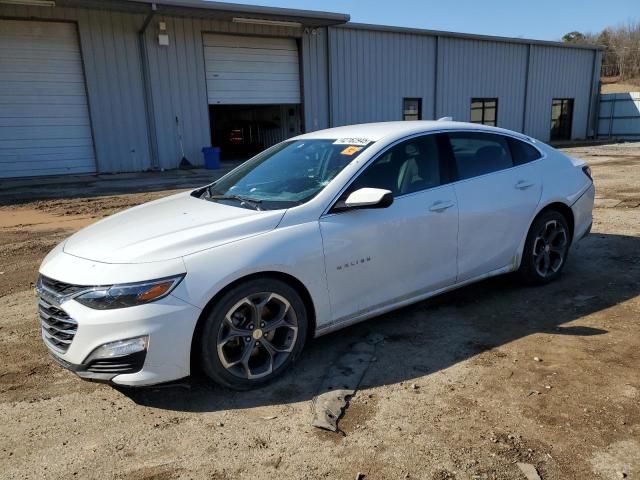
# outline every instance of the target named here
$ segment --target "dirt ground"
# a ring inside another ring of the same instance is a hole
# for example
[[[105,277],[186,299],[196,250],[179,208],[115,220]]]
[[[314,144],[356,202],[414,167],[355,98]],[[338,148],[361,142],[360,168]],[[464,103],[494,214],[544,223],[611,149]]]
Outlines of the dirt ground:
[[[131,391],[83,381],[52,363],[40,339],[33,287],[39,262],[49,249],[76,229],[121,209],[171,193],[167,191],[82,197],[81,188],[47,200],[45,187],[34,201],[21,200],[19,207],[6,195],[0,199],[0,344],[0,478],[235,479],[354,479],[361,472],[365,479],[522,479],[517,462],[533,463],[542,479],[640,479],[640,143],[567,149],[572,155],[586,158],[592,166],[598,191],[593,233],[573,251],[561,280],[546,287],[524,288],[510,277],[497,278],[397,311],[310,342],[296,367],[282,379],[262,390],[240,393],[230,392],[196,378],[174,386]],[[312,399],[329,368],[350,346],[373,333],[384,335],[361,386],[339,424],[342,434],[329,433],[310,426]]]

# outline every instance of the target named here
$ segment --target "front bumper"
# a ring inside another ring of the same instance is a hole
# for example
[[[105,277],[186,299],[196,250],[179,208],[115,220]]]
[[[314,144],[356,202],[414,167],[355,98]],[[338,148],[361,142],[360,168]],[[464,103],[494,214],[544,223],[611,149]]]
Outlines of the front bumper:
[[[159,301],[139,306],[102,311],[89,308],[71,299],[55,307],[59,316],[64,314],[76,323],[75,333],[66,339],[68,343],[61,348],[52,341],[41,320],[43,340],[56,362],[84,379],[108,382],[120,385],[143,386],[166,382],[190,375],[190,357],[192,336],[201,310],[170,294]],[[146,351],[118,357],[88,360],[90,355],[102,345],[136,337],[149,337]]]
[[[114,378],[125,373],[137,373],[142,370],[146,356],[146,351],[145,351],[119,357],[114,357],[110,359],[95,360],[79,365],[73,364],[66,361],[51,352],[51,357],[56,363],[64,368],[69,370],[86,380],[111,383]]]

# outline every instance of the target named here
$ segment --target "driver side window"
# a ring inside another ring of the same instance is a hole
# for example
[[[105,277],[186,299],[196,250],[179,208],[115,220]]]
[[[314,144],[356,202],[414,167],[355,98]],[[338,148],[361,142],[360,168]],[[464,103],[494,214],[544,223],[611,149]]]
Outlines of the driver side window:
[[[432,134],[406,140],[390,148],[371,164],[352,184],[348,190],[352,192],[361,188],[378,188],[391,191],[395,197],[435,187],[442,184],[440,150],[437,135]]]

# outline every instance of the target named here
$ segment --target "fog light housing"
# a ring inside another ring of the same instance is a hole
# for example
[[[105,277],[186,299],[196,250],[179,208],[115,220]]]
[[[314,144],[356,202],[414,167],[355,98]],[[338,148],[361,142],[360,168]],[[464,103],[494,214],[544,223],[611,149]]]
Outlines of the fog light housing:
[[[149,338],[148,336],[141,336],[129,339],[106,343],[95,349],[87,358],[84,363],[89,363],[95,360],[122,357],[141,352],[145,352],[148,348]]]

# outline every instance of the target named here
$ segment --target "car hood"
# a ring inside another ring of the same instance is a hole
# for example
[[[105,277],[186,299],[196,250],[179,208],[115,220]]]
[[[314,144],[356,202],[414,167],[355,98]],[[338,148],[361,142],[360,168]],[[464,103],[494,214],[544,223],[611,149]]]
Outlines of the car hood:
[[[77,232],[66,241],[63,248],[65,253],[90,260],[107,263],[139,263],[161,261],[183,256],[272,230],[277,226],[284,214],[284,210],[258,211],[201,199],[191,196],[189,191],[138,206],[111,216]]]

